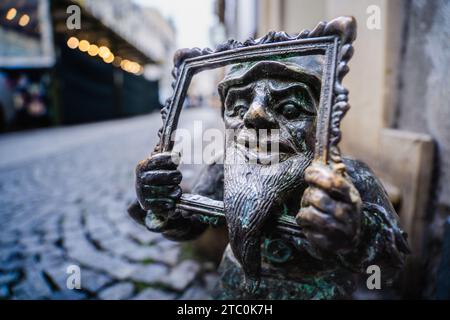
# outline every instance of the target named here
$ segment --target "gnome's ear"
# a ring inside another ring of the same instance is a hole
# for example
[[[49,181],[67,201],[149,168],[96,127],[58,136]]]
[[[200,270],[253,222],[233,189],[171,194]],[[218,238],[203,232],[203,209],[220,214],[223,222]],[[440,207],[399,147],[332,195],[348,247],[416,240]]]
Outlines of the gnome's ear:
[[[224,88],[223,88],[220,83],[218,86],[218,93],[220,98],[221,104],[221,114],[222,118],[224,118],[225,106],[225,98],[226,96]]]

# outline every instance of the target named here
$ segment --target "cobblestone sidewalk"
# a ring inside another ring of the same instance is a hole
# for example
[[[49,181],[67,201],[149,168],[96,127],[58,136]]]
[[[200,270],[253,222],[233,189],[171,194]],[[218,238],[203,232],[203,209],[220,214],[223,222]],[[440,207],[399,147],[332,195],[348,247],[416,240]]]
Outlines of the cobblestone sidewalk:
[[[218,280],[212,264],[180,258],[181,245],[149,232],[132,221],[126,213],[126,206],[134,199],[133,182],[133,169],[138,160],[146,156],[156,143],[156,132],[160,125],[160,114],[153,114],[148,116],[81,126],[16,133],[0,136],[0,272],[0,299],[206,299]],[[81,290],[69,290],[66,286],[68,265],[79,265],[81,269]],[[189,110],[193,118],[199,115],[208,116],[204,110]]]

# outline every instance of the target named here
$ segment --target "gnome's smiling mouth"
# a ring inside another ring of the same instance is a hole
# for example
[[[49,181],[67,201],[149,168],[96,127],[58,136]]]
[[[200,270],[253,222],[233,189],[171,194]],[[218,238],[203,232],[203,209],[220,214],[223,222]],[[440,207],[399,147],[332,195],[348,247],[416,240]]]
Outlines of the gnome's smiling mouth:
[[[261,140],[254,140],[237,137],[236,146],[241,153],[245,156],[245,158],[248,162],[260,164],[275,164],[284,161],[297,154],[297,151],[293,148],[291,144],[282,140],[269,139]]]

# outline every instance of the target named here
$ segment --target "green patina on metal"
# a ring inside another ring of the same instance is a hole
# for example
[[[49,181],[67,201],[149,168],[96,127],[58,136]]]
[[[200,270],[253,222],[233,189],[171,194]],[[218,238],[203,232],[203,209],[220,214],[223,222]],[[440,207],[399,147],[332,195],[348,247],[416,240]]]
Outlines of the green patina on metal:
[[[332,281],[334,275],[332,274],[321,276],[306,276],[300,281],[294,281],[275,275],[267,276],[263,278],[257,290],[250,296],[254,299],[267,299],[284,300],[309,299],[313,300],[332,299],[342,296],[343,289],[339,287],[336,283]],[[221,299],[249,298],[245,290],[244,281],[244,277],[238,265],[225,258],[221,267],[223,274],[221,284],[216,294],[216,298]]]
[[[218,217],[214,217],[208,216],[204,215],[206,216],[200,216],[198,217],[199,221],[205,224],[210,225],[214,227],[217,227],[223,224],[223,223]]]
[[[270,261],[274,263],[283,263],[288,261],[292,256],[292,248],[284,241],[280,239],[275,239],[265,238],[263,244],[262,255]]]

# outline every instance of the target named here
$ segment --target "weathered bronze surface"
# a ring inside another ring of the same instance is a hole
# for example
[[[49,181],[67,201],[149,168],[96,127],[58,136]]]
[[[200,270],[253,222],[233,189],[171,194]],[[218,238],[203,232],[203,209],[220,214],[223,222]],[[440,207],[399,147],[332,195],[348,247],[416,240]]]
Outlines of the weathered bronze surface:
[[[224,254],[220,269],[222,281],[217,295],[222,298],[324,299],[349,297],[353,289],[353,274],[365,272],[368,265],[377,264],[381,268],[383,281],[389,281],[402,266],[408,249],[406,236],[398,226],[396,214],[381,184],[366,165],[358,161],[341,157],[338,147],[340,137],[340,121],[349,107],[347,101],[348,92],[340,83],[348,70],[347,63],[353,52],[352,43],[356,35],[356,24],[353,18],[341,17],[293,37],[282,32],[270,33],[263,38],[242,43],[230,41],[214,50],[206,49],[181,50],[175,55],[174,94],[162,111],[164,125],[161,131],[161,141],[150,158],[139,162],[136,171],[136,188],[138,201],[129,208],[130,215],[151,230],[177,241],[192,239],[198,236],[210,225],[215,226],[227,223],[230,244]],[[222,101],[225,126],[255,139],[257,143],[270,142],[279,144],[279,165],[266,164],[258,153],[238,137],[226,136],[225,160],[231,157],[242,160],[240,165],[218,162],[206,168],[192,194],[183,196],[180,186],[181,174],[177,169],[177,161],[170,152],[172,147],[170,137],[177,123],[191,77],[200,71],[231,64],[232,68],[218,87]],[[261,129],[278,129],[279,136],[262,138],[252,132]]]

